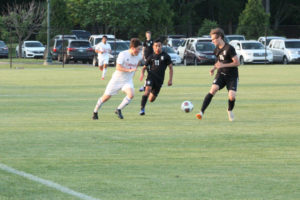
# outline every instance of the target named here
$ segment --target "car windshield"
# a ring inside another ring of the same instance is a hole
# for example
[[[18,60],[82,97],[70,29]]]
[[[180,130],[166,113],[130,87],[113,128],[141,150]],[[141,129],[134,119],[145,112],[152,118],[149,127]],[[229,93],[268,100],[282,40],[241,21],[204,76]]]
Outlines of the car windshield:
[[[25,43],[25,47],[43,47],[43,45],[41,43],[37,42],[27,42],[29,43]]]
[[[215,47],[212,43],[197,43],[196,46],[196,50],[199,51],[214,51]]]
[[[4,42],[2,41],[0,41],[0,47],[2,47],[6,46]]]
[[[245,49],[264,49],[264,46],[260,43],[242,43],[242,48]]]
[[[90,43],[88,41],[84,42],[86,41],[73,41],[72,43],[71,41],[70,47],[74,48],[85,47],[90,47]]]
[[[163,49],[162,50],[167,53],[176,53],[173,48],[169,47],[163,47]]]
[[[173,39],[172,42],[172,46],[175,47],[179,47],[183,41],[184,40],[178,39]]]
[[[244,37],[238,36],[229,36],[227,37],[228,41],[237,40],[245,40]]]
[[[300,48],[300,41],[285,41],[285,44],[286,48]]]
[[[115,51],[120,51],[127,50],[128,48],[127,44],[124,42],[109,42],[109,43],[111,46],[112,51],[117,50]]]

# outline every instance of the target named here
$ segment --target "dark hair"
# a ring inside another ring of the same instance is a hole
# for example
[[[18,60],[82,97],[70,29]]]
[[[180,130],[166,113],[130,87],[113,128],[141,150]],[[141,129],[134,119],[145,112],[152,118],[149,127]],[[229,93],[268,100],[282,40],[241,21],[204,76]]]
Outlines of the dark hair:
[[[211,35],[215,34],[219,37],[221,37],[224,41],[224,35],[225,35],[223,30],[220,28],[214,28],[216,29],[211,29],[210,34]]]
[[[156,39],[155,38],[154,43],[162,43],[162,41],[159,37],[158,39]]]
[[[130,41],[130,48],[133,47],[135,48],[142,45],[141,41],[137,38],[132,38]]]
[[[107,37],[108,36],[104,35],[103,34],[102,39],[105,38],[107,39]]]
[[[145,32],[151,34],[151,31],[147,31]]]

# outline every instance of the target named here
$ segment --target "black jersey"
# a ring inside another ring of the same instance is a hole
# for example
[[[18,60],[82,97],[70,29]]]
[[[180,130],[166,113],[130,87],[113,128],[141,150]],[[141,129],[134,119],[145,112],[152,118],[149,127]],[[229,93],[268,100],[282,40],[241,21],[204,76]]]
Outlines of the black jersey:
[[[144,53],[144,57],[146,58],[152,54],[153,52],[153,40],[146,40],[143,44],[144,48],[145,46]]]
[[[226,43],[225,42],[225,46],[221,49],[220,49],[217,47],[215,48],[214,53],[215,54],[218,61],[225,64],[230,63],[232,62],[232,58],[237,55],[235,49],[230,45]],[[218,73],[222,73],[226,75],[234,76],[238,76],[238,70],[237,66],[235,67],[227,67],[218,69]]]
[[[171,57],[165,52],[161,52],[160,54],[156,54],[154,53],[148,57],[145,63],[145,64],[147,67],[148,76],[147,79],[152,79],[162,84],[164,80],[165,72],[166,69],[168,65],[170,65],[172,62]]]

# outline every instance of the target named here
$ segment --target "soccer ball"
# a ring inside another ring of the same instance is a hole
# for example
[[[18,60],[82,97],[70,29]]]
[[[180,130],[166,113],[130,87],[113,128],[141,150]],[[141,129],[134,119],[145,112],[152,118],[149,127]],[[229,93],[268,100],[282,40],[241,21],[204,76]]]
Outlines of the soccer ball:
[[[193,109],[193,104],[189,101],[184,101],[181,105],[181,109],[185,112],[187,113],[192,111]]]

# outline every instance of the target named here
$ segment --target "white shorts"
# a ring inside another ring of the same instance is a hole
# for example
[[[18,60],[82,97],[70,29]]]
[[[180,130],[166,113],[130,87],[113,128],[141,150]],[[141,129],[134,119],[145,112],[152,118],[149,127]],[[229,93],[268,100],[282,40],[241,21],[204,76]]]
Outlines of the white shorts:
[[[109,63],[109,58],[107,57],[98,56],[98,66],[103,66],[104,64],[108,65]]]
[[[132,80],[128,81],[121,81],[117,79],[112,78],[109,82],[107,86],[104,94],[112,96],[113,95],[117,94],[119,91],[120,90],[124,91],[129,88],[135,89],[134,88],[133,82]]]

